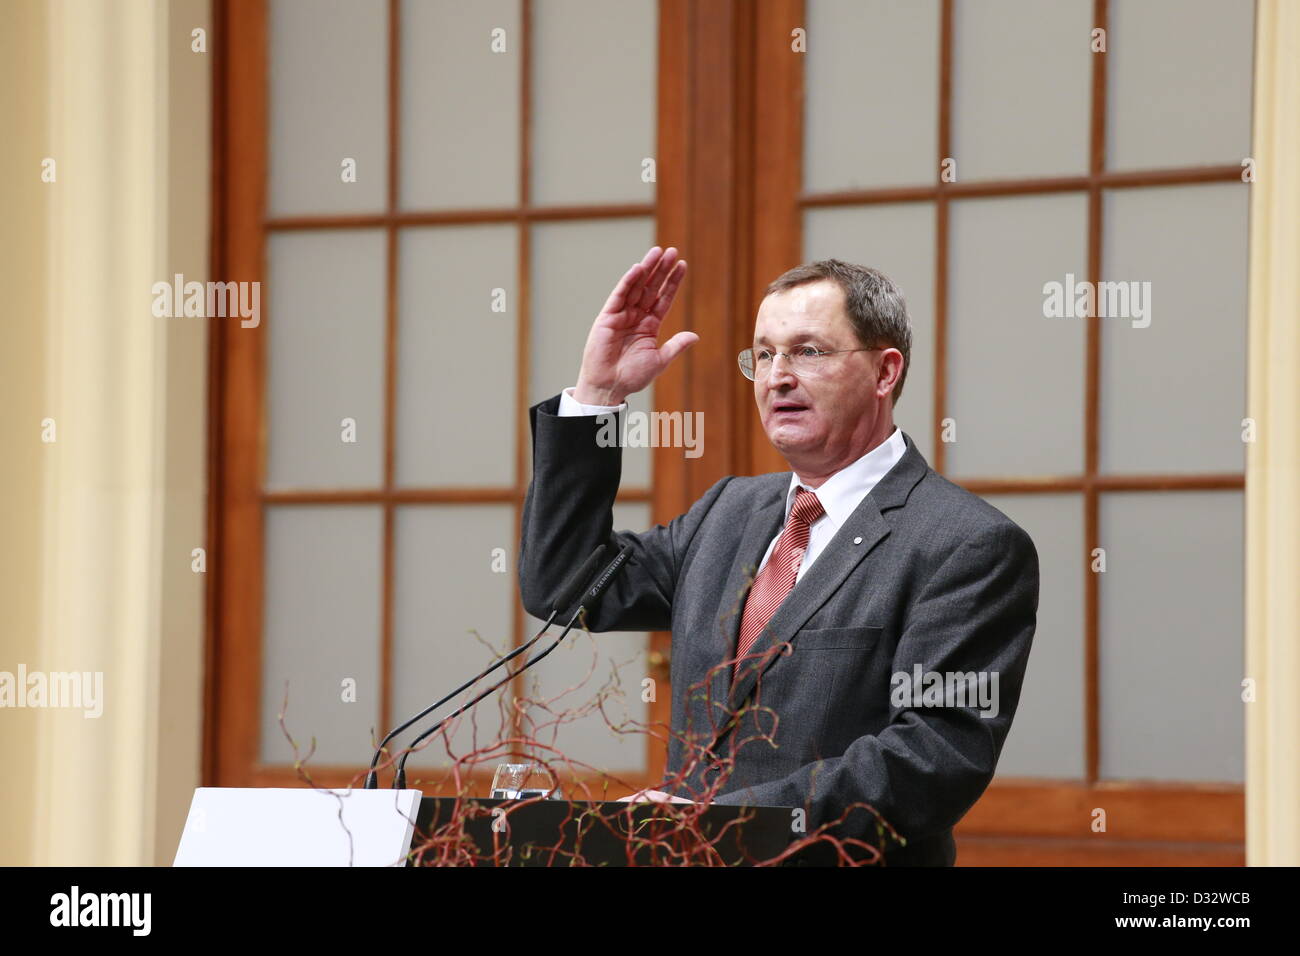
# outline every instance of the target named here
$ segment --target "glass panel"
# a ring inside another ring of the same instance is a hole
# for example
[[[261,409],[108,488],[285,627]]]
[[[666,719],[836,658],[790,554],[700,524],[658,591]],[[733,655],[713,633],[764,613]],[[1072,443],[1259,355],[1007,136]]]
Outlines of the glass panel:
[[[517,599],[516,544],[513,507],[508,505],[399,506],[395,515],[394,639],[393,652],[393,724],[397,724],[436,701],[507,653],[513,644],[513,609]],[[450,753],[462,759],[479,747],[489,747],[508,734],[509,723],[501,720],[510,699],[509,684],[457,719],[450,737]],[[504,668],[436,712],[416,728],[398,738],[401,747],[505,675]],[[409,766],[449,766],[447,736],[438,733],[408,760]],[[474,765],[489,774],[497,762],[490,757]]]
[[[654,245],[654,220],[638,218],[599,221],[543,223],[532,227],[534,272],[531,281],[532,344],[530,362],[529,405],[545,400],[577,382],[583,350],[591,326],[619,278]],[[624,447],[622,487],[649,487],[651,447]],[[629,398],[629,411],[644,416],[652,410],[653,386]],[[661,329],[660,342],[681,329],[680,302],[675,304]]]
[[[400,240],[399,347],[398,352],[396,482],[401,485],[513,486],[517,400],[517,229],[512,224],[403,229]]]
[[[935,214],[932,202],[891,205],[873,205],[838,208],[812,208],[804,216],[804,260],[836,258],[875,268],[887,274],[904,292],[913,333],[912,355],[902,395],[895,409],[895,423],[913,439],[926,459],[933,462],[934,380],[934,294]]]
[[[308,762],[309,769],[330,766],[362,767],[367,764],[379,737],[381,592],[382,544],[382,510],[376,506],[282,506],[266,508],[265,539],[265,601],[261,672],[261,761],[270,764],[292,764],[294,753],[279,724],[288,681],[288,703],[283,723],[298,745],[299,758],[306,758],[315,739],[315,751]]]
[[[384,236],[380,230],[273,233],[267,243],[268,334],[266,387],[268,487],[375,487],[383,481],[384,307]]]
[[[1037,495],[990,495],[985,498],[1029,533],[1039,554],[1040,594],[1036,627],[1023,692],[996,771],[1003,777],[1082,778],[1086,772],[1084,717],[1084,570],[1087,564],[1083,534],[1083,498],[1076,494],[1045,494]]]
[[[656,0],[622,0],[618,4],[599,0],[552,0],[535,6],[532,21],[533,91],[531,191],[533,204],[590,203],[623,201],[648,202],[655,197],[654,183],[642,181],[645,161],[655,158],[657,11]]]
[[[546,707],[534,706],[529,711],[535,724],[530,734],[574,762],[574,770],[582,772],[586,763],[595,771],[616,771],[637,774],[645,772],[648,737],[643,726],[649,719],[649,704],[641,701],[642,680],[651,674],[647,660],[648,634],[629,632],[588,633],[577,628],[545,660],[530,672],[527,695]],[[624,502],[613,507],[613,525],[616,530],[644,531],[652,527],[649,504]],[[544,623],[527,616],[525,626],[530,636]],[[627,795],[611,789],[610,800]],[[543,646],[551,640],[550,634],[540,642]],[[555,626],[551,634],[558,635],[562,628]],[[603,699],[604,716],[598,703]]]
[[[1090,34],[1093,0],[983,0],[954,5],[952,112],[953,145],[959,181],[1086,173],[1088,165],[1091,70]]]
[[[509,206],[519,203],[519,107],[521,58],[523,41],[518,0],[478,0],[473,4],[446,0],[406,1],[402,5],[401,108],[401,204],[404,209]]]
[[[1107,166],[1118,169],[1176,167],[1240,162],[1250,151],[1254,26],[1254,3],[1228,0],[1111,0],[1108,88]]]
[[[812,0],[807,4],[808,48],[805,69],[806,78],[804,168],[805,188],[811,192],[935,182],[938,173],[937,138],[939,23],[939,3],[935,0]]]
[[[1244,718],[1242,701],[1244,592],[1243,497],[1240,492],[1110,493],[1102,496],[1100,517],[1101,545],[1106,549],[1107,569],[1100,582],[1101,775],[1106,778],[1193,781],[1240,782],[1244,781]]]
[[[1083,469],[1083,413],[1086,329],[1083,318],[1046,318],[1045,284],[1086,276],[1086,198],[1080,194],[956,201],[951,206],[951,271],[949,287],[948,414],[956,421],[956,441],[950,445],[948,471],[962,477],[1078,473]]]
[[[1122,314],[1102,319],[1100,466],[1110,472],[1242,472],[1245,454],[1240,425],[1246,413],[1248,187],[1241,183],[1109,191],[1104,200],[1104,278],[1121,284],[1110,288],[1129,293],[1128,309],[1119,295],[1098,296],[1098,310]]]
[[[268,18],[269,117],[267,131],[269,144],[268,205],[271,215],[378,212],[386,207],[387,173],[388,4],[383,0],[272,0]],[[346,160],[354,160],[354,169],[345,168]]]

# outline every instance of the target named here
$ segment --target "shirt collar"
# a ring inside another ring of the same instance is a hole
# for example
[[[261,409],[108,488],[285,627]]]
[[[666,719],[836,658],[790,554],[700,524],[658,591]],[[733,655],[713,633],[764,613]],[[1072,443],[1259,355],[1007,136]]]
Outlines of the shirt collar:
[[[817,489],[813,489],[833,527],[841,526],[861,503],[863,499],[892,468],[906,451],[906,444],[900,429],[896,426],[888,438],[863,456],[834,474]],[[788,520],[798,489],[806,486],[796,473],[792,473],[785,504],[785,518]]]

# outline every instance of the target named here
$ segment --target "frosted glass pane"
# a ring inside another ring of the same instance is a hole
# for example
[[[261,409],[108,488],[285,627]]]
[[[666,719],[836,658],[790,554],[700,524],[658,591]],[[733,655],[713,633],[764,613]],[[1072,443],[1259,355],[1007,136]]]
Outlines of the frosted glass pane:
[[[1240,491],[1103,494],[1099,528],[1108,566],[1100,581],[1101,775],[1106,778],[1193,781],[1243,782],[1244,778],[1244,719],[1240,684],[1244,675],[1243,618],[1244,510]]]
[[[354,232],[274,233],[266,245],[268,346],[266,352],[266,483],[273,488],[337,488],[383,484],[383,234],[374,229]]]
[[[378,212],[386,207],[388,149],[387,110],[388,63],[387,44],[387,3],[383,0],[272,0],[269,11],[269,120],[268,125],[269,157],[268,207],[271,215]],[[345,181],[345,160],[354,160],[354,181]]]
[[[997,768],[1000,777],[1028,777],[1081,778],[1085,775],[1083,590],[1086,561],[1082,496],[1075,494],[1036,495],[989,495],[985,498],[1024,529],[1035,543],[1040,563],[1040,592],[1037,624],[1021,698]]]
[[[582,772],[584,762],[596,771],[617,771],[634,774],[645,773],[648,739],[644,726],[649,719],[649,705],[641,700],[641,681],[651,673],[646,659],[649,634],[629,632],[586,633],[577,628],[534,670],[527,692],[530,699],[546,706],[530,707],[534,737],[573,760],[575,770]],[[651,527],[649,504],[624,502],[613,507],[613,525],[616,530],[644,531]],[[530,636],[544,623],[527,616],[526,629]],[[627,793],[610,791],[611,799]],[[603,697],[604,717],[598,705]]]
[[[1234,0],[1111,0],[1109,44],[1107,166],[1120,169],[1187,166],[1224,163],[1235,164],[1250,153],[1254,3]]]
[[[517,599],[515,559],[517,548],[513,508],[508,505],[459,505],[451,506],[407,506],[396,509],[395,542],[393,681],[393,724],[397,724],[430,705],[491,664],[513,646],[513,609]],[[450,737],[450,752],[458,759],[504,738],[510,724],[502,722],[501,708],[509,702],[509,684],[457,719]],[[505,675],[504,667],[398,739],[399,749]],[[450,766],[447,737],[440,733],[407,761],[409,766]],[[490,773],[497,761],[490,758],[473,766]]]
[[[935,0],[811,0],[807,5],[808,51],[805,57],[804,170],[805,190],[816,191],[932,183],[938,174],[937,138],[939,23],[939,3]]]
[[[272,234],[267,243],[268,335],[267,374],[267,486],[272,487],[372,487],[382,484],[384,363],[384,236],[378,229],[361,231]],[[343,420],[356,422],[351,430]]]
[[[530,362],[529,406],[543,400],[576,383],[584,346],[592,324],[620,277],[654,245],[654,223],[649,217],[598,221],[544,223],[533,227],[532,321],[532,342]],[[627,446],[623,450],[622,487],[649,487],[652,448]],[[629,398],[629,412],[647,415],[652,409],[653,386]],[[677,301],[661,329],[660,342],[682,328],[681,303]],[[670,412],[686,409],[661,409]]]
[[[956,441],[948,445],[949,471],[962,477],[1076,473],[1082,472],[1085,320],[1076,318],[1046,318],[1044,286],[1050,282],[1065,283],[1067,275],[1086,276],[1086,207],[1083,195],[1064,194],[1021,198],[964,200],[951,204],[948,415],[956,420]]]
[[[1127,284],[1130,294],[1129,316],[1103,319],[1101,379],[1101,468],[1113,472],[1242,472],[1245,466],[1240,424],[1246,413],[1248,187],[1240,183],[1110,191],[1104,200],[1104,279]],[[1145,315],[1133,308],[1135,290],[1146,303]]]
[[[519,107],[522,37],[519,0],[421,0],[402,4],[401,113],[400,201],[403,208],[487,207],[516,205],[519,200]]]
[[[912,354],[902,396],[894,411],[894,422],[912,438],[928,461],[933,462],[934,420],[934,297],[935,211],[932,203],[901,204],[808,209],[804,217],[804,261],[833,258],[875,268],[887,274],[904,292],[913,333]]]
[[[484,485],[513,486],[517,400],[517,229],[512,224],[402,230],[401,235],[396,480],[399,485]]]
[[[381,616],[382,510],[377,506],[271,506],[266,510],[264,624],[261,656],[260,760],[269,764],[292,764],[294,752],[278,723],[288,680],[288,704],[283,723],[298,745],[299,757],[306,758],[314,736],[316,747],[308,768],[331,766],[361,767],[367,764],[382,730],[378,730],[380,697],[379,669]]]
[[[1093,0],[982,0],[978,3],[955,3],[952,100],[953,146],[959,181],[1085,173],[1087,169],[1091,79],[1090,38]]]
[[[533,91],[531,191],[534,204],[653,201],[655,183],[643,181],[644,161],[655,158],[657,13],[656,0],[549,0],[534,5],[532,19]]]

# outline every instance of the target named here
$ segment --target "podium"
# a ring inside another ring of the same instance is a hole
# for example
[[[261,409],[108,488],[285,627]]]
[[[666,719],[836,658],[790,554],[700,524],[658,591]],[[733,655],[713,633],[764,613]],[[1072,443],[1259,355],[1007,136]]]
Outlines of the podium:
[[[520,801],[493,799],[423,797],[420,804],[412,840],[413,864],[456,862],[452,847],[429,839],[455,821],[458,802],[465,835],[472,846],[470,859],[464,858],[465,844],[460,847],[465,866],[607,866],[708,865],[746,866],[778,857],[795,838],[790,808],[711,805],[700,808],[669,804],[550,800]],[[684,830],[680,823],[683,809],[698,814],[697,824]]]
[[[511,866],[748,865],[775,859],[798,837],[789,808],[642,803],[425,797],[417,790],[333,790],[302,788],[197,788],[175,858],[175,866],[373,866],[434,865]]]

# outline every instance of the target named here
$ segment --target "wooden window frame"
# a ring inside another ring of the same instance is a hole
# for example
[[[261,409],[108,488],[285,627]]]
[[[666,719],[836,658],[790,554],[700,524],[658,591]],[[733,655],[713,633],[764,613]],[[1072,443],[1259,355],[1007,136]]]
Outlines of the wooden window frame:
[[[654,215],[659,244],[679,246],[692,267],[668,326],[695,330],[702,340],[655,382],[660,407],[710,409],[710,456],[689,460],[670,449],[654,449],[654,488],[620,492],[620,500],[651,502],[653,521],[665,522],[683,512],[723,475],[789,470],[768,442],[754,411],[752,388],[736,371],[735,353],[748,342],[765,283],[802,260],[802,214],[808,208],[922,201],[935,204],[934,420],[940,422],[946,411],[949,203],[956,198],[1074,192],[1088,195],[1088,280],[1101,279],[1103,196],[1107,190],[1241,180],[1239,165],[1117,172],[1105,170],[1106,56],[1092,59],[1089,164],[1087,175],[960,183],[941,182],[938,161],[951,153],[953,0],[941,0],[938,150],[933,184],[815,194],[802,191],[803,60],[790,54],[790,30],[806,24],[803,0],[659,0],[657,190],[654,204],[536,209],[528,206],[528,135],[523,137],[520,208],[416,215],[398,211],[396,149],[390,150],[388,211],[380,215],[265,219],[267,87],[265,0],[216,0],[212,276],[227,280],[261,280],[267,231],[306,228],[385,227],[388,236],[386,446],[384,491],[347,499],[385,503],[384,681],[391,665],[393,508],[397,503],[484,500],[451,490],[428,493],[394,489],[392,455],[396,236],[400,226],[515,221],[520,227],[520,392],[527,372],[529,221]],[[1085,779],[999,778],[958,826],[963,864],[1236,865],[1244,863],[1244,787],[1237,785],[1103,780],[1099,772],[1099,581],[1085,568]],[[262,508],[267,504],[341,500],[319,492],[262,492],[264,338],[234,324],[214,325],[211,341],[209,579],[203,782],[222,786],[287,786],[296,782],[292,769],[258,765],[259,723],[248,689],[259,687],[262,614]],[[960,481],[975,494],[1076,492],[1083,494],[1086,550],[1098,546],[1101,491],[1243,490],[1245,474],[1103,475],[1098,472],[1101,326],[1095,315],[1086,321],[1085,469],[1080,476]],[[398,0],[390,0],[389,134],[398,143]],[[652,668],[666,685],[670,634],[655,633],[650,642]],[[667,750],[650,740],[645,784],[661,779]],[[312,778],[324,785],[345,785],[354,768],[318,768]],[[515,447],[518,477],[530,447],[523,414]],[[661,691],[650,713],[651,722],[667,726],[669,695]],[[1106,807],[1109,831],[1102,837],[1089,830],[1093,807]],[[529,129],[528,52],[524,52],[522,125]],[[1093,24],[1108,27],[1109,0],[1093,0]],[[944,445],[936,443],[932,467],[945,473]],[[515,637],[522,631],[523,610],[515,606]],[[517,487],[498,500],[520,502]],[[393,721],[386,689],[382,717]],[[522,0],[526,31],[532,2]]]
[[[267,237],[272,234],[377,228],[385,231],[385,355],[383,484],[371,490],[264,489],[266,322],[251,330],[229,323],[212,326],[209,455],[211,568],[208,594],[203,778],[206,784],[226,786],[291,786],[301,781],[294,767],[260,761],[261,648],[264,600],[264,508],[271,506],[371,504],[383,508],[379,721],[382,733],[406,716],[393,711],[395,512],[401,505],[505,503],[513,507],[516,542],[525,494],[531,442],[525,404],[519,410],[513,448],[516,479],[512,488],[400,488],[395,481],[396,363],[399,330],[397,277],[399,232],[406,227],[493,223],[515,224],[518,234],[516,391],[525,403],[529,370],[531,231],[533,223],[657,216],[657,202],[538,206],[531,204],[532,92],[530,36],[533,1],[521,0],[520,140],[519,203],[516,207],[413,212],[400,209],[401,1],[388,0],[387,190],[385,211],[371,214],[269,216],[266,210],[269,93],[268,0],[217,0],[214,15],[217,49],[214,80],[213,276],[258,283],[264,279]],[[667,747],[647,735],[645,769],[616,774],[639,788],[660,779]],[[340,788],[357,779],[369,756],[359,753],[356,766],[314,765],[307,768],[313,783]],[[672,510],[670,500],[648,488],[620,488],[618,502],[650,503],[655,516]],[[668,725],[670,696],[660,694],[649,711],[649,723]],[[523,607],[516,601],[512,610],[512,647],[521,644],[526,623]],[[478,765],[469,776],[470,786],[483,791],[492,769]],[[451,791],[426,779],[420,783],[431,794]],[[669,457],[666,449],[655,449],[653,468]],[[420,767],[422,776],[441,778],[444,771]],[[666,634],[651,639],[665,649]],[[512,711],[515,734],[521,717]],[[513,689],[524,694],[522,676]]]
[[[1086,192],[1088,205],[1087,278],[1095,283],[1101,279],[1103,196],[1107,190],[1242,181],[1240,164],[1116,172],[1105,169],[1107,56],[1092,55],[1088,173],[1084,175],[948,183],[940,179],[940,161],[952,154],[953,0],[940,0],[938,143],[933,184],[820,193],[804,192],[802,166],[803,57],[789,55],[791,28],[806,25],[803,0],[762,0],[756,94],[770,108],[758,116],[757,134],[765,162],[756,165],[756,207],[762,211],[762,240],[754,249],[754,275],[771,279],[802,261],[805,209],[906,202],[933,202],[935,214],[934,416],[935,434],[947,413],[949,209],[952,199]],[[957,827],[963,864],[1245,865],[1245,805],[1243,785],[1103,779],[1100,774],[1099,579],[1081,561],[1085,603],[1085,779],[998,778]],[[1083,494],[1085,554],[1100,546],[1099,515],[1101,492],[1245,490],[1244,472],[1228,474],[1103,475],[1099,473],[1101,322],[1095,314],[1087,319],[1085,362],[1084,474],[1046,478],[963,479],[944,475],[977,495],[1075,492]],[[765,441],[760,423],[752,422],[755,471],[786,470],[786,465]],[[1109,30],[1109,1],[1093,0],[1093,26]],[[1109,827],[1105,835],[1091,834],[1092,809],[1106,807]],[[946,474],[946,445],[936,441],[931,467]]]

